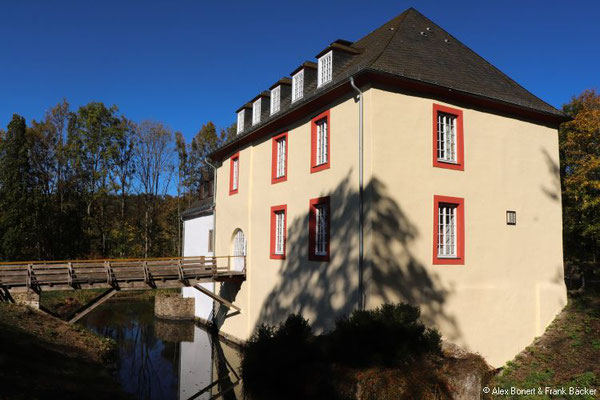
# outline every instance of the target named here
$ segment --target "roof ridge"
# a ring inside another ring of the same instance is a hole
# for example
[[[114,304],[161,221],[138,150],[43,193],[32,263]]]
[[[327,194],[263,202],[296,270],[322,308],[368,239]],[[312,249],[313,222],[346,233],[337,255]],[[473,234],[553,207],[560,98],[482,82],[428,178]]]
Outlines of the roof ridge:
[[[497,72],[505,79],[517,85],[517,86],[548,106],[560,112],[557,108],[550,104],[546,102],[542,99],[534,94],[508,75],[488,61],[480,55],[470,47],[461,41],[445,29],[417,10],[412,7],[410,8],[422,17],[433,24],[440,29],[445,33],[452,39],[462,46],[474,55],[480,60]],[[527,107],[535,107],[531,105]]]
[[[365,67],[370,67],[380,58],[391,42],[395,37],[399,29],[398,29],[400,25],[404,20],[409,11],[418,11],[412,7],[406,10],[393,19],[399,19],[394,29],[393,33],[390,37],[377,56],[373,58],[373,60],[365,65]]]

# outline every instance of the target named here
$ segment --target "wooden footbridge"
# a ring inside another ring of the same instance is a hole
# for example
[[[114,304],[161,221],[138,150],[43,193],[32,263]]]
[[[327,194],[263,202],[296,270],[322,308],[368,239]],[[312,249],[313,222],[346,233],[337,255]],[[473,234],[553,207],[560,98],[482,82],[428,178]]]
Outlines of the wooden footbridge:
[[[27,293],[41,294],[42,291],[104,288],[108,289],[99,299],[101,304],[119,290],[132,290],[166,288],[176,288],[186,286],[192,286],[216,300],[238,310],[239,308],[197,284],[207,282],[240,281],[246,280],[245,256],[202,256],[200,257],[186,257],[127,259],[79,260],[67,261],[36,261],[0,263],[0,300],[13,301],[12,294]]]

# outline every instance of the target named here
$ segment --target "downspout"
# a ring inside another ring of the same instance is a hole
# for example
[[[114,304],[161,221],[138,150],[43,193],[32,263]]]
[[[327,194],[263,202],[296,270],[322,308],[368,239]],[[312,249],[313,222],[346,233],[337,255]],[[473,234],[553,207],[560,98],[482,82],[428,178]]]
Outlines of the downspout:
[[[363,201],[363,93],[355,84],[353,75],[350,78],[350,84],[357,93],[359,101],[359,120],[358,141],[359,163],[359,249],[358,272],[359,277],[358,288],[358,310],[365,310],[365,300],[363,276],[364,274],[364,236],[363,232],[364,228]]]
[[[213,199],[212,203],[213,217],[213,232],[212,243],[213,257],[216,257],[216,203],[217,185],[217,171],[216,167],[207,160],[205,160],[206,164],[213,168],[213,173],[214,178],[213,189]],[[208,316],[209,320],[216,326],[216,318],[215,301],[213,301],[212,306],[212,312]],[[217,292],[216,287],[214,289],[215,293]],[[215,259],[215,266],[216,264],[216,258]]]
[[[213,256],[216,256],[216,205],[217,183],[217,168],[207,160],[204,161],[213,169],[214,182],[213,185],[213,200],[211,205],[213,212],[213,233],[212,242]]]

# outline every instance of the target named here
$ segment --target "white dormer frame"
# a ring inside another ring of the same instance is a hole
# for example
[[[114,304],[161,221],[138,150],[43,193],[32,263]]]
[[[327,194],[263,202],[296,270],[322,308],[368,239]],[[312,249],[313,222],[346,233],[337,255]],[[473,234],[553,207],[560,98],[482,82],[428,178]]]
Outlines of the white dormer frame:
[[[292,76],[292,102],[294,102],[302,98],[303,98],[304,86],[304,68]]]
[[[243,131],[244,127],[244,118],[245,110],[243,109],[237,113],[237,134],[239,134]]]
[[[252,125],[255,125],[259,123],[261,118],[261,100],[263,99],[259,97],[253,104],[252,109],[253,113],[252,114]]]
[[[271,91],[270,113],[270,115],[272,115],[280,111],[281,86],[279,85],[274,88]]]
[[[331,49],[330,51],[323,55],[318,59],[318,82],[317,86],[320,87],[332,81],[333,59],[333,54]]]

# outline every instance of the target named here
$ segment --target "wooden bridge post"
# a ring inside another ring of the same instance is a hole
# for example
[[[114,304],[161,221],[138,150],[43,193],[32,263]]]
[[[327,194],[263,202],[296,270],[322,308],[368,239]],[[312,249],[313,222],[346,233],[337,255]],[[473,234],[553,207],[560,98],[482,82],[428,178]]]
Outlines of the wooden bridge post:
[[[186,284],[186,279],[184,271],[183,272],[182,261],[180,257],[177,261],[177,264],[179,279],[181,283]]]
[[[68,285],[72,287],[74,287],[74,272],[71,261],[70,263],[69,261],[67,265],[68,269]]]
[[[31,289],[32,290],[37,293],[39,290],[36,279],[35,274],[32,263],[31,262],[28,266],[27,275],[26,286],[28,290],[28,293]]]
[[[115,288],[119,287],[116,284],[114,275],[112,270],[110,260],[109,262],[108,260],[104,262],[104,266],[107,277],[107,284],[108,284],[114,288]]]

